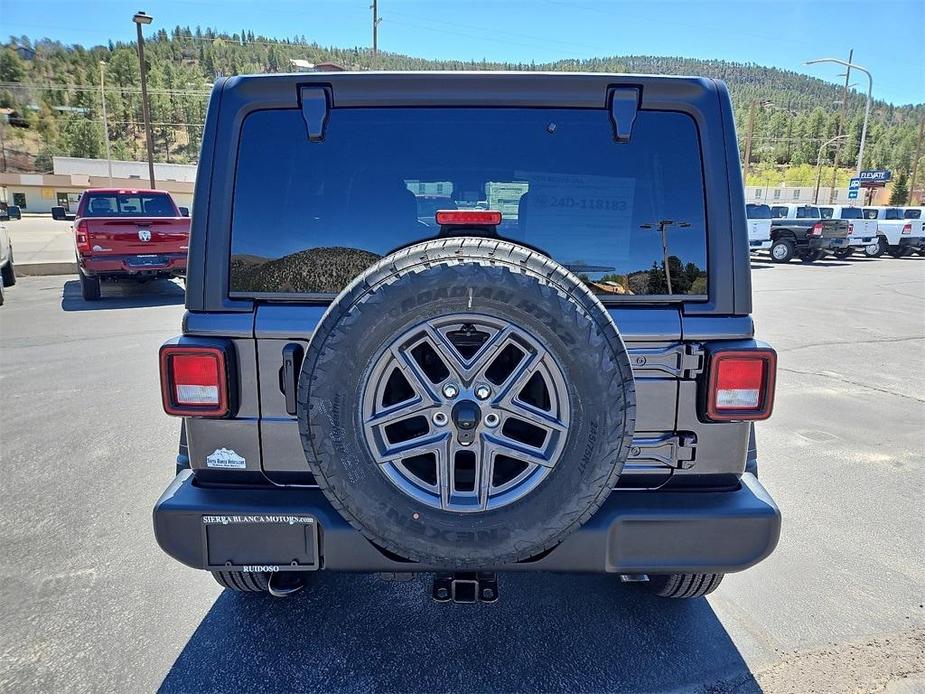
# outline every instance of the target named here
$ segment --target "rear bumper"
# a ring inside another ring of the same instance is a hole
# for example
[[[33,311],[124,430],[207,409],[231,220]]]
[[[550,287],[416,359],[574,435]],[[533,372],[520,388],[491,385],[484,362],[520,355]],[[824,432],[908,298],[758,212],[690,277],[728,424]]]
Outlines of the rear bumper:
[[[901,237],[898,246],[904,249],[915,249],[920,250],[925,249],[925,237]]]
[[[849,247],[849,241],[848,237],[839,238],[823,237],[812,237],[808,239],[808,247],[812,250],[837,250]]]
[[[767,250],[771,248],[772,242],[769,238],[765,240],[749,240],[749,247],[751,252],[754,252],[762,250]]]
[[[878,239],[876,236],[860,237],[853,236],[849,238],[850,246],[855,247],[866,247],[866,246],[878,243]]]
[[[753,474],[745,473],[737,490],[692,492],[615,491],[587,523],[542,557],[514,564],[481,567],[488,571],[544,571],[586,573],[629,573],[734,572],[748,568],[768,556],[778,544],[781,521],[779,509]],[[196,485],[189,470],[181,472],[156,503],[153,516],[156,541],[167,554],[192,568],[212,570],[325,570],[361,572],[404,572],[448,570],[453,566],[433,566],[404,561],[380,551],[336,512],[318,489],[256,489],[204,488]]]
[[[78,262],[85,275],[109,277],[124,276],[165,275],[185,275],[187,262],[187,253],[160,253],[148,256],[142,255],[84,256],[78,258]]]

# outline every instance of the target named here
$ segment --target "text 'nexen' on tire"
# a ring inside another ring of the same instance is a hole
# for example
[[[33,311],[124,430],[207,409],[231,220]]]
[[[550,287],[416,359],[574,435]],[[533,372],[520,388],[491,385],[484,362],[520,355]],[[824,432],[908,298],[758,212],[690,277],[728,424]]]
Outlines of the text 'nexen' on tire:
[[[414,561],[464,568],[499,565],[529,558],[557,544],[598,510],[622,471],[634,430],[635,392],[627,351],[608,312],[574,275],[548,257],[511,243],[474,238],[453,238],[419,244],[390,255],[359,276],[331,305],[313,335],[302,366],[298,403],[299,424],[308,463],[324,493],[339,512],[378,546]]]

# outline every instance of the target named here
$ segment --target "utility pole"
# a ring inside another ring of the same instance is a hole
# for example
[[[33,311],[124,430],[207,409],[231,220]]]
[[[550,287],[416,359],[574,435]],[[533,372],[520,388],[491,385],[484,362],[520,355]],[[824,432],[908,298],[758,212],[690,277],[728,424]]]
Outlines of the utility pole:
[[[372,0],[370,7],[372,11],[372,50],[374,57],[378,52],[378,26],[381,20],[378,16],[378,0]]]
[[[918,171],[918,163],[920,158],[923,139],[923,134],[925,134],[925,117],[923,117],[920,124],[915,153],[913,161],[913,166],[909,188],[909,201],[914,203],[914,195],[916,179]]]
[[[137,42],[140,65],[140,74],[144,123],[146,135],[147,152],[150,184],[151,190],[156,187],[155,181],[153,147],[153,137],[150,119],[150,112],[147,92],[146,75],[146,66],[144,56],[144,44],[142,32],[142,25],[149,25],[152,21],[152,17],[140,11],[133,16],[133,20],[136,24],[137,30]]]
[[[113,186],[112,160],[109,136],[107,112],[105,94],[104,78],[106,66],[106,61],[99,61],[100,71],[100,86],[102,111],[103,129],[105,148],[108,164],[109,187]]]
[[[847,137],[847,135],[840,135],[826,141],[820,146],[817,157],[817,171],[814,198],[814,204],[818,206],[819,189],[820,189],[822,170],[822,158],[824,150],[831,144]]]
[[[842,128],[845,121],[847,109],[848,92],[851,68],[850,66],[853,58],[853,49],[849,49],[848,66],[846,69],[845,78],[841,108],[841,114],[836,135],[840,136],[842,133]],[[835,198],[835,189],[840,155],[843,142],[839,140],[836,145],[829,197],[829,203],[832,204]]]
[[[754,99],[751,103],[749,113],[747,127],[745,153],[745,157],[743,169],[743,179],[745,179],[749,173],[752,144],[755,116],[758,101]]]
[[[686,222],[678,222],[671,220],[661,220],[655,224],[642,224],[639,228],[651,230],[657,230],[660,236],[663,254],[663,264],[668,292],[669,296],[673,294],[673,290],[668,259],[668,231],[669,227],[674,226],[681,228],[688,228],[692,225]]]

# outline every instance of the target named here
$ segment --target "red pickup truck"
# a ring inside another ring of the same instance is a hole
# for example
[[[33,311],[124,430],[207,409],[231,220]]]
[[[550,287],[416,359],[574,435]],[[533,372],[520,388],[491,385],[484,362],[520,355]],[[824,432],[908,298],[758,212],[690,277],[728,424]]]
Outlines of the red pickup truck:
[[[156,278],[184,277],[186,272],[190,219],[182,213],[168,193],[155,190],[89,189],[81,196],[73,225],[77,259],[82,295],[85,300],[99,300],[101,280],[131,279],[142,282]]]

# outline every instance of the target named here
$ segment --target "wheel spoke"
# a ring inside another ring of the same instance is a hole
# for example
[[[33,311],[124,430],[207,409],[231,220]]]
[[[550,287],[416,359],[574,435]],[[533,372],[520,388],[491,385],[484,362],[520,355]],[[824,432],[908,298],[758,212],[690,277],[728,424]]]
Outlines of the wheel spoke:
[[[398,348],[393,348],[392,355],[399,369],[404,376],[411,387],[420,396],[429,400],[436,405],[439,401],[435,387],[416,360],[408,351]]]
[[[536,448],[513,440],[505,436],[497,434],[484,434],[487,454],[500,454],[546,467],[553,467],[556,461],[549,458],[542,449]]]
[[[449,435],[446,431],[435,434],[430,434],[387,446],[378,457],[377,461],[381,464],[395,461],[395,460],[433,453],[437,453],[439,460],[439,453],[444,442],[449,439]]]
[[[404,402],[385,409],[375,414],[366,421],[367,425],[381,427],[385,426],[418,416],[425,416],[429,418],[432,413],[436,411],[438,407],[435,403],[423,400],[419,397],[413,400]]]

